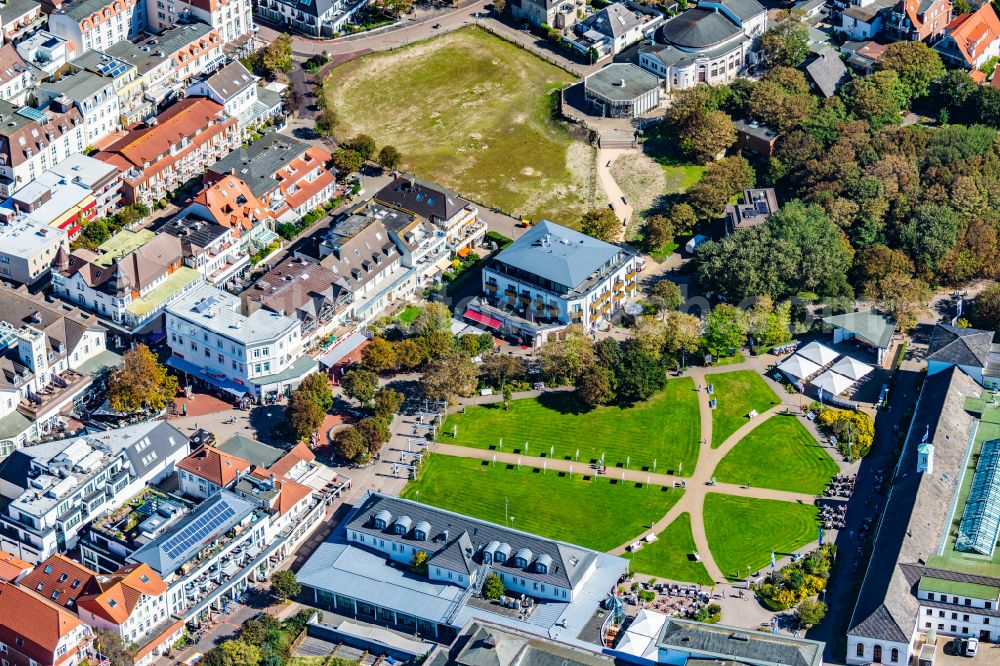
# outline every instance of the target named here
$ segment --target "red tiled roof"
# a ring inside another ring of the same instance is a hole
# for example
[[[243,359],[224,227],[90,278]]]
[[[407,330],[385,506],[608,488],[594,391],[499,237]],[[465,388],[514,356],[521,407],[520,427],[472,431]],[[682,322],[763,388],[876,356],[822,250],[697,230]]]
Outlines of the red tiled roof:
[[[252,229],[258,221],[274,218],[272,212],[257,199],[244,181],[232,175],[227,175],[205,187],[193,200],[207,208],[218,224],[239,231],[246,231]]]
[[[0,551],[0,579],[9,581],[13,581],[22,573],[33,568],[31,564],[5,551]]]
[[[99,593],[81,597],[77,602],[77,608],[85,609],[97,616],[118,625],[126,622],[141,599],[143,595],[158,596],[166,592],[167,586],[157,573],[146,564],[142,563],[121,568],[114,575],[99,580],[100,589]]]
[[[309,447],[299,441],[292,449],[273,464],[266,471],[258,469],[254,471],[254,476],[265,479],[271,476],[281,479],[296,466],[299,462],[314,462],[315,456]]]
[[[252,467],[250,462],[236,456],[231,455],[213,447],[205,446],[177,463],[177,467],[207,480],[221,487],[225,487],[235,479],[239,473]]]
[[[0,641],[23,653],[40,664],[52,664],[60,639],[81,625],[81,621],[68,611],[12,583],[2,582],[0,586]]]
[[[279,515],[284,515],[312,493],[312,489],[302,484],[289,480],[280,481],[280,491],[277,504]]]
[[[36,594],[64,607],[73,608],[80,597],[100,590],[97,580],[97,574],[81,564],[61,554],[55,554],[37,565],[34,570],[21,579],[20,584]]]
[[[971,14],[963,14],[954,19],[945,29],[947,35],[953,39],[958,49],[968,64],[973,64],[996,39],[1000,38],[1000,20],[990,3],[986,3],[975,12]]]

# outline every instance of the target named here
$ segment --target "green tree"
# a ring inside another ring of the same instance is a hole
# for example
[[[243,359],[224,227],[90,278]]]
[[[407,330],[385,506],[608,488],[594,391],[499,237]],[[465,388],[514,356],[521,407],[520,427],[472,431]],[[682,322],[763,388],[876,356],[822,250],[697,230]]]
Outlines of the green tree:
[[[376,374],[370,371],[364,370],[349,370],[341,379],[341,384],[344,394],[349,397],[359,401],[364,405],[373,399],[378,389],[378,378]]]
[[[490,573],[484,581],[482,591],[484,598],[492,600],[500,599],[505,593],[505,586],[497,573]]]
[[[745,313],[731,304],[723,303],[716,306],[710,311],[706,320],[705,344],[708,349],[717,355],[729,349],[739,349],[745,342],[749,327]]]
[[[395,18],[408,13],[412,10],[415,0],[374,0],[373,5],[380,13],[390,18]]]
[[[385,145],[379,152],[377,159],[378,164],[385,169],[394,170],[402,163],[402,156],[398,149],[392,145]]]
[[[506,0],[492,0],[491,6],[493,11],[496,16],[503,16],[505,12],[507,5]]]
[[[140,343],[123,354],[121,365],[111,371],[108,384],[108,397],[111,407],[120,412],[131,414],[142,412],[158,413],[176,397],[179,387],[177,377],[168,373],[165,367],[159,363],[148,347]]]
[[[702,323],[698,317],[677,311],[669,311],[664,321],[664,345],[661,357],[661,362],[666,367],[680,365],[683,356],[697,352],[701,346],[702,332]]]
[[[290,72],[292,68],[292,40],[290,35],[282,33],[264,49],[261,58],[261,62],[269,77],[274,78],[278,71],[286,73]]]
[[[315,126],[316,130],[320,135],[328,138],[332,138],[339,121],[336,111],[331,108],[327,107],[322,109],[315,122]]]
[[[297,580],[295,573],[287,569],[276,571],[270,578],[270,591],[279,601],[283,601],[294,598],[301,593],[302,587]]]
[[[809,56],[809,40],[808,26],[796,17],[789,16],[781,20],[765,32],[761,39],[761,49],[764,60],[773,66],[797,67]]]
[[[911,100],[928,95],[933,82],[945,75],[945,68],[937,52],[921,41],[899,41],[888,44],[877,61],[878,67],[883,70],[895,71],[905,89],[906,97]]]
[[[670,211],[670,219],[675,234],[687,234],[693,231],[698,221],[698,217],[691,205],[682,202],[673,205]]]
[[[420,381],[420,387],[425,397],[432,400],[445,401],[453,403],[460,397],[470,395],[475,389],[477,385],[477,368],[468,358],[452,350],[428,362]]]
[[[754,339],[755,344],[761,346],[771,346],[789,341],[791,334],[791,301],[785,301],[776,305],[771,297],[765,295],[759,297],[756,302],[747,313],[748,321],[748,332]]]
[[[305,377],[299,385],[298,390],[306,394],[325,412],[329,410],[333,405],[334,400],[327,377],[320,373],[314,373]]]
[[[325,410],[316,402],[312,398],[309,394],[299,390],[294,390],[290,395],[287,410],[290,427],[295,436],[299,440],[303,440],[309,437],[321,427],[326,414]]]
[[[494,353],[485,356],[480,365],[480,373],[493,386],[500,388],[504,387],[508,380],[523,377],[527,371],[523,357],[510,354]]]
[[[796,291],[814,291],[824,296],[837,296],[848,295],[852,292],[846,278],[853,258],[853,251],[846,237],[818,205],[806,205],[797,199],[785,203],[766,223],[773,228],[777,236],[792,253],[789,258],[795,266],[790,275],[790,288]]]
[[[952,249],[957,239],[959,220],[955,212],[946,206],[938,204],[924,204],[916,209],[913,215],[900,230],[900,244],[917,266],[922,267],[927,275],[932,276],[938,273],[942,261]]]
[[[261,659],[261,654],[260,649],[255,646],[244,643],[238,640],[226,640],[219,646],[224,666],[258,666]]]
[[[404,394],[391,388],[385,387],[377,391],[373,399],[373,408],[375,416],[390,416],[398,413],[404,399]]]
[[[890,70],[883,70],[866,77],[855,78],[847,83],[842,90],[842,96],[849,111],[861,119],[866,120],[873,129],[878,129],[887,125],[899,123],[901,110],[906,106],[908,100],[907,87],[901,82],[897,72]]]
[[[667,119],[676,134],[677,144],[681,152],[688,157],[703,162],[711,160],[734,144],[736,140],[735,126],[728,114],[718,109],[717,104],[707,86],[697,86],[674,92],[671,106],[667,112]]]
[[[364,161],[360,153],[350,149],[340,148],[333,152],[332,160],[335,167],[342,177],[360,170]]]
[[[391,437],[391,432],[389,424],[391,420],[391,415],[389,415],[389,419],[372,417],[366,418],[358,422],[355,429],[362,438],[369,453],[373,454],[379,450]]]
[[[418,336],[425,336],[435,331],[450,329],[451,319],[452,318],[450,309],[442,303],[435,301],[431,301],[424,306],[418,315],[411,327],[411,331]]]
[[[546,382],[553,385],[575,384],[577,378],[584,368],[594,363],[594,345],[587,333],[578,325],[571,325],[566,328],[562,339],[556,340],[549,340],[541,349],[541,370]]]
[[[581,230],[586,234],[595,238],[606,241],[613,241],[617,236],[621,224],[613,210],[604,207],[593,209],[585,214],[581,220]]]
[[[714,220],[721,216],[728,201],[737,193],[753,186],[755,179],[753,168],[745,158],[737,156],[722,159],[708,165],[701,180],[688,189],[686,201],[700,220]]]
[[[362,464],[368,460],[368,448],[363,436],[353,427],[347,427],[335,433],[333,437],[333,450],[337,456],[355,464]]]
[[[648,218],[643,228],[643,243],[647,250],[651,252],[658,252],[674,239],[675,235],[674,225],[672,221],[669,217],[662,215],[654,215]]]
[[[91,222],[84,228],[83,235],[95,245],[100,245],[110,238],[111,234],[106,223],[102,220],[98,219]]]
[[[105,628],[99,628],[94,633],[94,648],[99,652],[101,656],[109,661],[110,666],[131,666],[134,662],[132,652],[129,645],[115,632]]]
[[[737,234],[703,244],[699,249],[694,260],[698,284],[704,293],[722,295],[728,300],[737,302],[746,298],[764,294],[777,298],[790,293],[786,278],[792,277],[796,266],[795,249],[777,235],[771,225],[764,224],[744,230]]]
[[[611,371],[598,365],[591,365],[584,369],[577,379],[576,388],[576,394],[582,403],[590,407],[608,404],[614,399],[615,393],[613,388],[614,383]]]
[[[411,339],[405,339],[395,344],[395,354],[398,367],[404,370],[413,370],[417,368],[426,360],[427,356],[425,348],[418,341]]]
[[[684,298],[679,286],[668,279],[661,279],[650,288],[649,299],[651,303],[661,310],[677,310],[684,302]]]
[[[825,617],[827,610],[827,605],[819,600],[808,598],[800,602],[796,608],[796,615],[801,625],[808,629],[820,623]]]
[[[663,368],[659,364],[659,359],[648,353],[634,340],[627,340],[623,345],[621,361],[615,369],[616,396],[619,401],[625,404],[629,404],[647,399],[665,386],[666,378]]]
[[[971,311],[967,315],[973,325],[977,328],[996,331],[1000,331],[1000,285],[994,284],[983,290],[973,301]]]
[[[396,346],[381,336],[376,336],[363,348],[361,358],[361,366],[367,370],[377,373],[385,371],[396,367],[398,363]]]
[[[358,153],[364,161],[370,160],[375,154],[376,145],[374,139],[370,136],[363,133],[356,136],[343,146]]]
[[[440,328],[429,332],[421,336],[418,340],[423,349],[424,356],[428,359],[432,360],[451,353],[455,351],[453,336],[449,328]]]
[[[250,645],[261,646],[267,640],[268,634],[268,629],[259,620],[249,620],[240,627],[239,634],[239,640]]]

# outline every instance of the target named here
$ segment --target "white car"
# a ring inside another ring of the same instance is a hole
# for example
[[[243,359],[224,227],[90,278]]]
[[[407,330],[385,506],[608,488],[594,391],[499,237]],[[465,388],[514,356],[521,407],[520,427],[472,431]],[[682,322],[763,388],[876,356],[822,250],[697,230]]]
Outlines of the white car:
[[[970,638],[966,641],[965,650],[965,656],[970,657],[975,657],[977,653],[979,641],[977,638]]]

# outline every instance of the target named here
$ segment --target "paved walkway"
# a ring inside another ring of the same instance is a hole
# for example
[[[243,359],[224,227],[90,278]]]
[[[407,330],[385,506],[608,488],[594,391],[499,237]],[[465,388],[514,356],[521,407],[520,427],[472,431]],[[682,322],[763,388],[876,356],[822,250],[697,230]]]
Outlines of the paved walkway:
[[[614,468],[608,471],[609,478],[636,483],[646,483],[669,487],[684,483],[685,493],[664,516],[634,538],[612,550],[614,554],[624,554],[628,545],[649,533],[660,534],[682,513],[689,513],[695,547],[710,577],[721,585],[728,579],[714,561],[704,527],[703,513],[705,496],[710,492],[754,498],[813,504],[817,498],[813,495],[723,483],[710,484],[712,477],[720,461],[756,427],[776,414],[799,412],[799,396],[787,394],[782,386],[767,376],[762,375],[781,402],[744,424],[715,449],[711,448],[712,434],[712,410],[709,404],[710,396],[703,388],[709,383],[705,375],[742,370],[749,370],[762,373],[769,364],[769,357],[756,357],[738,364],[716,368],[690,368],[686,374],[702,389],[698,393],[702,444],[695,470],[688,478],[630,469]],[[432,445],[434,452],[452,456],[494,461],[505,464],[518,464],[541,469],[577,474],[594,474],[590,464],[551,458],[529,456],[437,442]],[[823,440],[812,422],[802,417],[801,421],[819,442]],[[502,395],[477,398],[474,403],[482,404],[502,401]],[[836,452],[831,450],[831,455],[845,474],[852,468],[841,460]],[[540,390],[515,394],[515,398],[538,397]],[[776,561],[779,567],[790,561],[790,554]],[[797,552],[807,552],[814,547],[810,543]],[[837,537],[834,531],[829,535],[831,541]],[[463,409],[460,405],[450,411]]]
[[[617,217],[622,223],[618,237],[621,238],[627,226],[627,222],[632,218],[634,212],[632,206],[628,204],[625,195],[610,172],[610,168],[618,157],[629,152],[635,152],[635,149],[600,149],[597,154],[597,166],[596,173],[598,182],[605,193],[611,206]]]

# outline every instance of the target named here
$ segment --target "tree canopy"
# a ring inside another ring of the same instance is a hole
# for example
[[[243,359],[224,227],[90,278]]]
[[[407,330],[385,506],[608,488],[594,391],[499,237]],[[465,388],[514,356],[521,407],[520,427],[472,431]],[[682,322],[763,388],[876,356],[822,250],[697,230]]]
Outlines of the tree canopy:
[[[108,397],[111,407],[117,411],[132,414],[144,411],[155,413],[159,412],[176,397],[179,386],[177,377],[168,373],[166,369],[156,358],[147,346],[139,343],[123,354],[121,365],[114,369],[110,374],[108,388]]]

